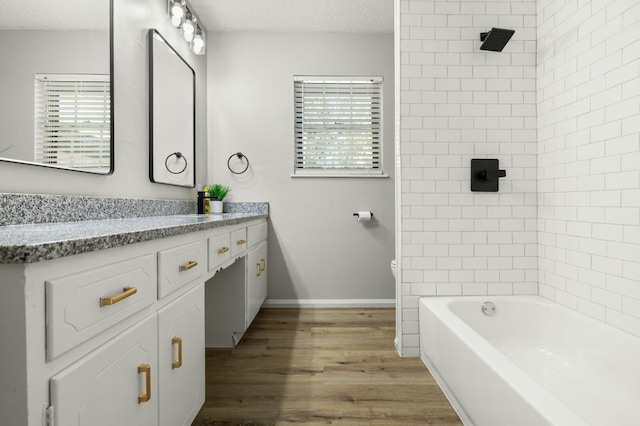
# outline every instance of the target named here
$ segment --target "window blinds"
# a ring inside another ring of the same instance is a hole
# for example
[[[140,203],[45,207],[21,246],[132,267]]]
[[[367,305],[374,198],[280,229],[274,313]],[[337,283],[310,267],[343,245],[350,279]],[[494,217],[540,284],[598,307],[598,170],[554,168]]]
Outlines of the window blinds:
[[[341,174],[352,175],[373,174],[382,175],[381,145],[382,141],[382,78],[324,77],[294,77],[295,105],[295,174]]]
[[[35,78],[35,160],[41,163],[90,171],[108,171],[110,167],[111,120],[110,95],[110,83],[108,75],[47,75],[37,74]]]

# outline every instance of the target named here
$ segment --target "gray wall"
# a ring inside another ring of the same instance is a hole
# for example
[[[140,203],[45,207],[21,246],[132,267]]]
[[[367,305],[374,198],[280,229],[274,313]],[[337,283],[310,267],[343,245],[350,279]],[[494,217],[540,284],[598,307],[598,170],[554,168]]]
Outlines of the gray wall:
[[[196,71],[197,105],[196,123],[197,153],[197,181],[204,181],[206,174],[206,58],[189,54],[187,43],[182,40],[166,18],[166,2],[162,0],[152,0],[141,2],[114,0],[115,86],[115,170],[112,176],[93,175],[4,162],[0,162],[0,192],[107,196],[158,199],[195,199],[195,190],[150,183],[148,176],[148,110],[148,51],[147,34],[149,28],[157,28]],[[15,68],[3,58],[2,68]],[[32,132],[33,122],[23,131]]]
[[[394,256],[394,213],[393,112],[394,94],[393,35],[237,33],[220,33],[209,36],[208,61],[209,83],[209,143],[212,148],[209,159],[209,181],[230,185],[232,190],[230,199],[234,201],[269,201],[271,210],[269,236],[269,300],[317,301],[321,299],[394,299],[394,283],[388,264]],[[380,75],[384,77],[384,170],[390,178],[290,178],[293,168],[293,75]],[[228,171],[226,163],[229,156],[240,150],[251,160],[251,171],[236,177]],[[358,210],[374,211],[375,221],[366,226],[356,221],[352,213]]]

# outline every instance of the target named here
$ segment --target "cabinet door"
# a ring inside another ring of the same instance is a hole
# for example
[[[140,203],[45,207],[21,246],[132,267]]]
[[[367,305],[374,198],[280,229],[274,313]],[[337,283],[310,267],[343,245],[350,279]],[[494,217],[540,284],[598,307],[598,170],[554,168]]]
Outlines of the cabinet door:
[[[266,240],[250,252],[247,256],[247,273],[246,277],[247,283],[247,293],[246,310],[247,314],[246,321],[246,327],[248,327],[255,317],[266,298],[267,290],[267,245]]]
[[[194,419],[204,402],[205,396],[204,306],[204,282],[162,309],[158,311],[158,347],[159,401],[160,405],[159,424],[169,426],[190,425]]]
[[[267,295],[267,271],[268,267],[267,254],[267,242],[265,241],[259,248],[261,269],[261,273],[259,278],[258,287],[258,295],[257,299],[258,311],[266,299]]]
[[[158,420],[157,337],[156,315],[154,314],[50,379],[51,403],[54,408],[55,424],[67,426],[127,426],[156,425]]]

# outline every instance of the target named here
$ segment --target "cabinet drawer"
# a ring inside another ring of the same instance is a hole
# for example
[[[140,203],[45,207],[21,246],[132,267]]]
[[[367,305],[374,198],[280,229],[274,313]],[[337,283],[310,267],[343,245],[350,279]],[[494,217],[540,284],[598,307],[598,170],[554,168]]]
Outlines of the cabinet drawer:
[[[54,408],[54,424],[68,426],[133,426],[158,424],[158,399],[157,324],[154,314],[51,378],[50,382],[51,404]]]
[[[242,228],[231,232],[231,257],[235,256],[245,250],[247,246],[247,241],[246,243],[247,235],[246,228]]]
[[[47,358],[51,360],[63,353],[152,304],[156,298],[156,264],[154,255],[150,254],[129,260],[55,279],[47,280],[45,284],[46,302]]]
[[[266,221],[261,223],[247,227],[247,247],[252,247],[256,245],[267,238],[267,225]]]
[[[203,239],[192,243],[187,244],[170,249],[158,252],[158,269],[159,273],[158,286],[158,298],[162,298],[174,291],[192,282],[201,276],[205,270],[206,252],[206,248]]]
[[[208,263],[209,271],[216,269],[219,266],[226,261],[230,259],[231,255],[231,238],[229,233],[227,233],[208,238]]]

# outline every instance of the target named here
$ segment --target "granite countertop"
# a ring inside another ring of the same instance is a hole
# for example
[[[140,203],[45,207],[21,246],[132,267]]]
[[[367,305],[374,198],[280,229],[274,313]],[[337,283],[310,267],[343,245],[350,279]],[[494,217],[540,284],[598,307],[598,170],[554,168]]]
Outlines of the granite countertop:
[[[256,219],[269,217],[266,213],[250,212],[252,213],[225,213],[221,215],[199,215],[195,214],[185,215],[159,216],[52,223],[0,226],[0,264],[17,263],[30,263],[116,247],[224,226],[236,224]]]

